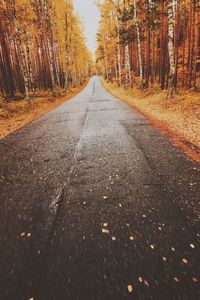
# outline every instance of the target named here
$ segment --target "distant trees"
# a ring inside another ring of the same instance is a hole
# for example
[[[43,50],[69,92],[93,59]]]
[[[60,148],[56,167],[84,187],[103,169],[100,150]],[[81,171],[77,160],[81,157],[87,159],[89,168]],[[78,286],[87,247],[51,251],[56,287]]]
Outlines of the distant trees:
[[[102,73],[110,80],[117,80],[120,85],[129,86],[136,85],[143,89],[153,85],[159,85],[161,89],[168,89],[168,99],[173,95],[173,91],[176,86],[188,88],[196,88],[200,81],[200,0],[105,0],[99,6],[101,17],[97,38],[98,44],[96,53],[98,65]]]
[[[0,93],[4,96],[12,96],[17,93],[24,94],[26,98],[29,98],[30,94],[38,89],[45,90],[49,89],[53,90],[58,87],[67,90],[70,85],[74,86],[81,84],[90,72],[92,61],[91,55],[87,49],[81,23],[78,17],[74,12],[72,0],[0,0]]]

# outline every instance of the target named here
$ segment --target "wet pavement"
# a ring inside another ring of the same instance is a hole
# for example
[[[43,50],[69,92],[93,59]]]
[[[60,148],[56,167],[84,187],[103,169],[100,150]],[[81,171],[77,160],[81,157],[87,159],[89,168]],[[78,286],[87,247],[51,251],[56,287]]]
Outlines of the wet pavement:
[[[98,77],[93,77],[83,92],[72,99],[4,139],[0,143],[0,192],[1,196],[0,217],[0,300],[64,300],[118,300],[125,299],[150,300],[195,300],[200,299],[200,166],[185,155],[181,150],[174,147],[168,138],[161,135],[144,117],[133,111],[125,104],[111,96],[102,86]]]

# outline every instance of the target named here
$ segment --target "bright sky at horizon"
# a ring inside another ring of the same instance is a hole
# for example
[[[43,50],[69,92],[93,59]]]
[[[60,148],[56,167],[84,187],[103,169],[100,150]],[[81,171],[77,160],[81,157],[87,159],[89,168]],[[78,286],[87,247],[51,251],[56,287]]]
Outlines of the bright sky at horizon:
[[[85,33],[87,39],[87,43],[89,50],[93,52],[93,54],[95,53],[96,45],[96,34],[98,27],[99,17],[99,13],[95,3],[96,0],[73,0],[74,4],[75,10],[80,16],[82,20],[84,25]]]

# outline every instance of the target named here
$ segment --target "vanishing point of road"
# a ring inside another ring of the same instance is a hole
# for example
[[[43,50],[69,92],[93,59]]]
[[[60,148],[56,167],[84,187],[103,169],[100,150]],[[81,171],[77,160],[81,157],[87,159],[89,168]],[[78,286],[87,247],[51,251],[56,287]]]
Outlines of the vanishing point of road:
[[[200,300],[200,167],[180,150],[173,146],[168,138],[160,134],[146,119],[112,96],[104,89],[98,77],[93,77],[86,88],[74,98],[7,137],[0,142],[0,265],[0,300],[118,300],[128,299],[145,300]]]

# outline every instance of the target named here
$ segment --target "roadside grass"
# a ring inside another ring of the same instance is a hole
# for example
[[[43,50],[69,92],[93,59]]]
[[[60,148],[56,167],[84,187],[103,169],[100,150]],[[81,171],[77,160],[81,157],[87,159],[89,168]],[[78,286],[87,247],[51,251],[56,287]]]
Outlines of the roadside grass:
[[[8,100],[6,101],[0,97],[0,139],[1,139],[13,132],[19,128],[27,124],[36,119],[45,113],[60,105],[69,100],[77,94],[84,89],[88,82],[88,80],[81,86],[73,88],[66,93],[61,93],[56,96],[52,96],[52,92],[48,91],[47,92],[43,91],[38,91],[34,97],[29,100],[22,99],[20,100]]]
[[[147,117],[150,123],[157,127],[162,133],[171,137],[174,144],[179,147],[183,148],[186,153],[200,163],[200,93],[191,91],[177,91],[174,97],[170,100],[166,100],[166,91],[161,91],[157,88],[151,88],[142,92],[138,88],[134,88],[126,90],[115,83],[108,83],[102,78],[102,82],[106,89],[114,96],[119,98],[127,103],[131,107]]]

